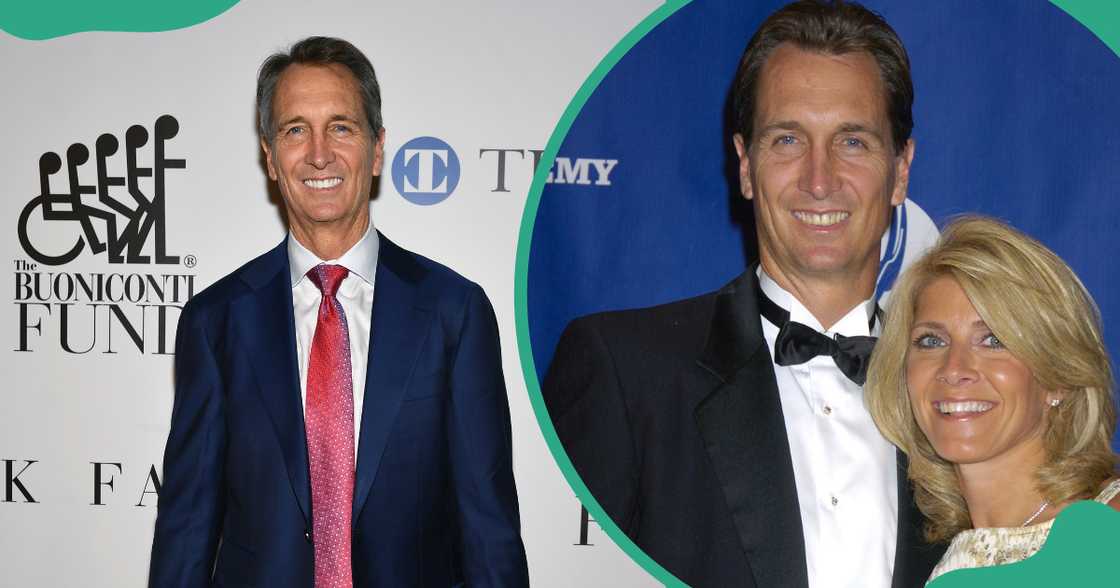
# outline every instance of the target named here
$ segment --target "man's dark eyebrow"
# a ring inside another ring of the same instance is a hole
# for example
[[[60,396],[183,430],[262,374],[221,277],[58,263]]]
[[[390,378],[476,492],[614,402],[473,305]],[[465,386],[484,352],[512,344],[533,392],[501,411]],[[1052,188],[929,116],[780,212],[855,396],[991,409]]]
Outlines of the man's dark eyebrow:
[[[307,123],[307,120],[302,116],[296,116],[279,123],[277,128],[281,128],[298,123]],[[356,120],[347,115],[341,114],[336,114],[331,116],[328,122],[339,122],[339,121],[355,123],[360,123]]]
[[[879,132],[871,126],[863,123],[856,122],[842,123],[837,129],[839,132],[856,133],[863,133],[879,137]],[[762,127],[759,132],[763,134],[777,130],[802,130],[803,126],[799,122],[791,120],[772,122]]]
[[[803,126],[796,121],[788,120],[786,121],[777,121],[766,125],[761,128],[758,133],[760,136],[768,134],[775,131],[798,131],[803,130]]]
[[[870,135],[880,141],[882,141],[882,137],[878,131],[867,125],[860,123],[845,123],[840,125],[838,131],[842,133],[854,133]]]
[[[301,116],[296,116],[289,119],[279,122],[277,126],[278,129],[291,125],[295,123],[304,123],[307,121]]]

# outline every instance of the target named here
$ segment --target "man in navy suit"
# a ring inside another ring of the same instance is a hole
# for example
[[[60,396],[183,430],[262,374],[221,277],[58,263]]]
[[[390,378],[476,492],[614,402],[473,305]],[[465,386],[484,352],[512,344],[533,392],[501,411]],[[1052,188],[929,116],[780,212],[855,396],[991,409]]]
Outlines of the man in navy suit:
[[[511,460],[510,426],[494,311],[480,287],[439,264],[398,247],[372,227],[368,203],[372,181],[382,168],[384,139],[378,83],[368,58],[346,41],[315,36],[267,59],[259,72],[257,94],[261,142],[270,176],[282,194],[289,226],[288,239],[200,293],[183,310],[176,344],[175,397],[151,560],[150,586],[524,586],[528,581]]]

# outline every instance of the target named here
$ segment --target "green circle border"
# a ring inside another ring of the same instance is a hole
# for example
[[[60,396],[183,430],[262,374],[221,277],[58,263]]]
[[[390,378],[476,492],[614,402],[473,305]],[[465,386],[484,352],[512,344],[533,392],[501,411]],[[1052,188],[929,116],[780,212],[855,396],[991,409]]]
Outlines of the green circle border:
[[[515,267],[515,286],[514,299],[518,352],[531,405],[549,449],[571,488],[605,534],[633,560],[656,579],[668,586],[681,587],[687,586],[666,570],[634,544],[608,516],[577,474],[558,437],[544,402],[532,352],[528,321],[527,282],[529,253],[536,217],[546,180],[560,146],[583,107],[605,77],[626,53],[660,23],[692,0],[669,0],[646,17],[617,43],[595,68],[580,87],[562,115],[548,142],[533,176],[520,226]]]
[[[518,353],[531,405],[548,447],[568,483],[603,532],[635,562],[664,585],[675,587],[687,586],[646,554],[610,519],[576,472],[558,437],[544,402],[532,352],[528,320],[527,284],[529,255],[535,222],[546,179],[553,164],[559,148],[585,104],[603,80],[626,53],[664,20],[688,4],[692,0],[668,0],[623,37],[599,63],[580,87],[560,118],[546,146],[532,180],[520,225],[515,266],[514,300]],[[1120,3],[1102,2],[1095,0],[1048,0],[1086,27],[1116,54],[1120,57]]]

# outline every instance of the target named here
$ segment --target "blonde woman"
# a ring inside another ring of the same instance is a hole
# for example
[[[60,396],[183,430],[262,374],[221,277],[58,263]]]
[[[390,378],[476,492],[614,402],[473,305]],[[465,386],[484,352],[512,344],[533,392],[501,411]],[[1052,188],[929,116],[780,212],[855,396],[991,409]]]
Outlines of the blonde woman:
[[[952,543],[929,579],[952,570],[1016,562],[1032,555],[1043,545],[1054,519],[1069,503],[1092,498],[1120,510],[1120,487],[1110,443],[1117,424],[1110,363],[1101,334],[1099,314],[1093,300],[1070,268],[1042,244],[996,220],[971,216],[949,224],[937,245],[902,276],[891,294],[890,307],[869,370],[866,392],[870,412],[884,435],[908,454],[917,504],[927,519],[927,540]]]

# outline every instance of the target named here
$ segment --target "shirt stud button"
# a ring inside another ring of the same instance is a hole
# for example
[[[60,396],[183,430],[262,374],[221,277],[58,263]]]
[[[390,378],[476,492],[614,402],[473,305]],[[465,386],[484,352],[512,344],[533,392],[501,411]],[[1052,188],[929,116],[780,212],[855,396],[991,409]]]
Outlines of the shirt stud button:
[[[834,496],[832,496],[830,501],[832,506],[837,506],[839,501],[838,502],[838,498]]]
[[[831,407],[827,405],[826,404],[823,408],[823,413],[826,415],[831,415],[832,411]]]

